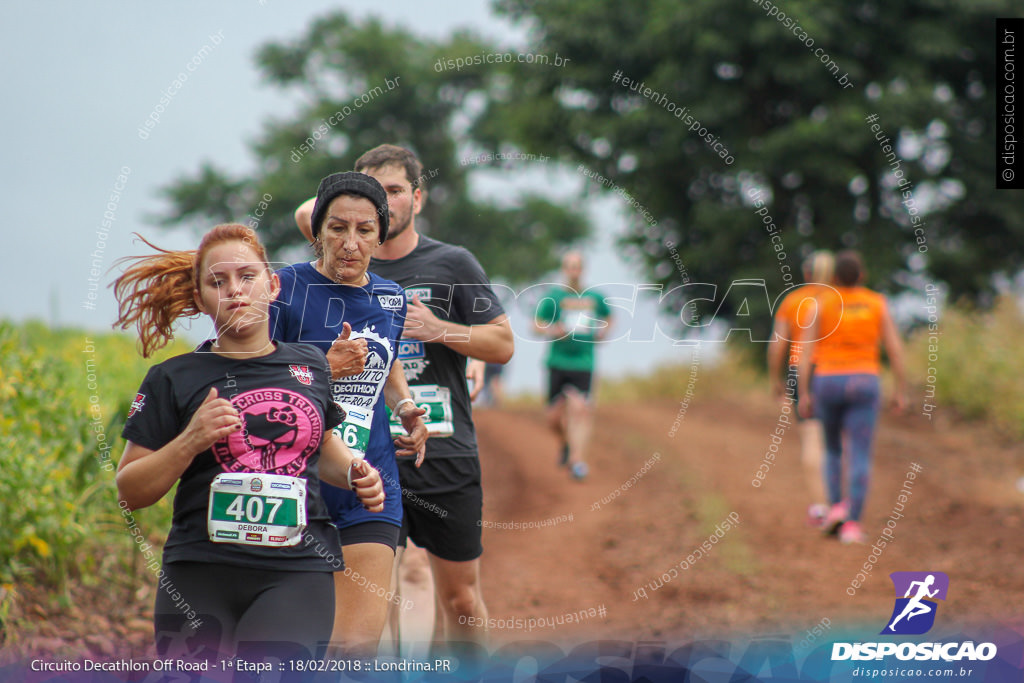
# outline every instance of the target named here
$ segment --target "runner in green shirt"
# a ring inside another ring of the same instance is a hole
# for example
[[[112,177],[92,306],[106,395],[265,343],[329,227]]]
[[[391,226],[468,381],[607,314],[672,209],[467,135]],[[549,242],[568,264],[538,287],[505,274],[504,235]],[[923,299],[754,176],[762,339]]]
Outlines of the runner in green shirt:
[[[534,325],[537,332],[551,341],[546,361],[549,370],[548,409],[549,423],[562,443],[560,464],[568,466],[574,479],[581,480],[588,474],[585,452],[593,421],[593,402],[591,398],[595,361],[595,343],[603,340],[611,326],[611,310],[601,295],[591,290],[582,291],[583,258],[579,252],[571,251],[562,258],[562,270],[566,283],[552,287],[538,305]]]

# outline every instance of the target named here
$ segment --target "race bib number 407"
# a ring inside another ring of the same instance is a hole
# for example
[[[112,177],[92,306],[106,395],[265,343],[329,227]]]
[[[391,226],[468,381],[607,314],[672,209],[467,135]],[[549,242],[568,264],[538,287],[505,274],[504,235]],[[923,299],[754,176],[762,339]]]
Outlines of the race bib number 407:
[[[221,473],[211,482],[208,510],[208,531],[211,542],[276,547],[297,545],[306,526],[306,482],[300,478],[281,475],[257,473]]]

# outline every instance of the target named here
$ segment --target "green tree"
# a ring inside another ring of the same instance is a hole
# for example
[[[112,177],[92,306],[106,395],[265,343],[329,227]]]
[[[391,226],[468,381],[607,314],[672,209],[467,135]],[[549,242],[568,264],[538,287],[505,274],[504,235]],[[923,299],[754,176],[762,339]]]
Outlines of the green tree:
[[[895,3],[878,0],[787,0],[777,4],[755,0],[496,0],[498,12],[532,27],[530,50],[569,58],[561,68],[506,72],[511,83],[494,92],[473,134],[491,148],[512,142],[522,150],[585,165],[621,187],[658,220],[654,227],[635,212],[626,248],[667,291],[688,280],[720,285],[715,303],[704,302],[704,311],[737,312],[738,300],[722,300],[731,280],[765,278],[772,299],[786,286],[784,265],[799,283],[801,259],[815,248],[856,248],[863,252],[869,268],[869,284],[890,291],[943,280],[954,297],[985,303],[991,299],[994,274],[1019,272],[1024,254],[1022,208],[1012,192],[995,191],[994,17],[1014,15],[1010,1],[916,0]],[[889,137],[900,163],[892,165],[866,118],[874,113],[879,130]],[[767,301],[747,302],[767,330]],[[906,204],[898,184],[900,174],[909,181],[914,205]],[[778,227],[782,252],[764,225],[766,216]],[[632,90],[613,80],[616,73],[644,86]],[[669,307],[678,312],[687,296],[666,297]],[[754,197],[765,203],[766,212],[755,214]],[[733,160],[722,160],[717,143],[725,146]],[[688,116],[709,133],[700,138]]]
[[[458,132],[472,116],[471,100],[481,98],[498,74],[487,63],[457,70],[444,69],[438,60],[490,52],[495,49],[467,33],[458,33],[443,42],[431,42],[372,19],[356,23],[340,12],[316,20],[305,34],[289,42],[267,44],[257,54],[257,64],[266,79],[297,107],[297,113],[268,121],[252,147],[260,166],[237,179],[207,161],[195,173],[174,181],[163,191],[170,207],[159,219],[164,226],[189,224],[199,228],[215,222],[236,221],[257,223],[259,234],[272,253],[303,242],[293,220],[294,208],[314,194],[321,178],[333,172],[350,169],[361,153],[385,141],[413,148],[424,164],[424,184],[429,196],[417,224],[434,237],[471,248],[491,276],[514,284],[530,280],[557,266],[556,245],[580,239],[588,228],[582,215],[530,194],[499,206],[471,197],[468,180],[481,166],[460,164],[456,153],[470,146],[468,138]]]

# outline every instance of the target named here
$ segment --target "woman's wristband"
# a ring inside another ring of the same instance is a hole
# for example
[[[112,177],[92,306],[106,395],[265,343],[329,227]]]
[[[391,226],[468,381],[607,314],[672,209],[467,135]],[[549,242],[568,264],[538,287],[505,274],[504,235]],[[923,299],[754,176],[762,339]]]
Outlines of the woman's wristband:
[[[404,398],[399,401],[395,406],[393,410],[394,414],[400,417],[401,415],[400,411],[402,406],[406,403],[411,403],[415,408],[415,401],[411,398]]]

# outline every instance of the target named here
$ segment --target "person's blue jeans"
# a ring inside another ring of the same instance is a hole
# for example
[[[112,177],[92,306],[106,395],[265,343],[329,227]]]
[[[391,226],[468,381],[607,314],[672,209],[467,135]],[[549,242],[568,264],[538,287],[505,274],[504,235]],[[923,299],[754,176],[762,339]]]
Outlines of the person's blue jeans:
[[[849,520],[860,520],[869,485],[874,432],[879,412],[880,396],[879,376],[871,374],[814,376],[812,380],[812,391],[815,416],[822,421],[826,447],[825,481],[831,504],[842,501],[842,467],[843,434],[847,437],[848,456],[847,465],[849,484]]]

